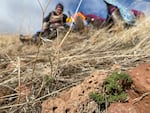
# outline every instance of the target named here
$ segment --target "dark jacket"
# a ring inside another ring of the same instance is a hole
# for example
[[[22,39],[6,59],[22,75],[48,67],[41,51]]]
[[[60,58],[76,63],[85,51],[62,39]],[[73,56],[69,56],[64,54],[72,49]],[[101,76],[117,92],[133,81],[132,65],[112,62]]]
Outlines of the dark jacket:
[[[43,21],[44,22],[49,22],[52,14],[56,15],[57,16],[56,12],[54,11],[53,11],[49,13],[48,16],[45,17]],[[61,15],[63,16],[62,21],[64,23],[66,23],[67,15],[63,14]]]

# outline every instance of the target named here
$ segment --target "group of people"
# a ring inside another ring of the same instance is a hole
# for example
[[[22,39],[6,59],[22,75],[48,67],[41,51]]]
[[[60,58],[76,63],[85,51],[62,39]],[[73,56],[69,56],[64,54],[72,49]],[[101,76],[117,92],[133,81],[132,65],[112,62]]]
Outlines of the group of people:
[[[104,0],[105,4],[106,3],[108,14],[107,18],[105,19],[98,17],[95,15],[86,15],[82,12],[79,12],[75,14],[70,17],[63,13],[64,9],[64,6],[60,3],[57,4],[55,8],[55,11],[50,12],[43,20],[43,23],[42,30],[33,35],[31,40],[34,42],[36,42],[40,36],[43,37],[51,39],[57,37],[57,29],[64,30],[70,27],[70,24],[73,30],[78,30],[86,28],[91,24],[96,27],[105,26],[111,23],[118,25],[121,24],[124,26],[129,25],[127,26],[131,26],[134,25],[136,20],[136,16],[143,15],[141,14],[137,14],[139,13],[135,11],[137,10],[130,11],[124,7],[119,5],[115,5],[117,4],[113,3],[113,0]],[[20,40],[24,40],[21,36],[20,39]]]

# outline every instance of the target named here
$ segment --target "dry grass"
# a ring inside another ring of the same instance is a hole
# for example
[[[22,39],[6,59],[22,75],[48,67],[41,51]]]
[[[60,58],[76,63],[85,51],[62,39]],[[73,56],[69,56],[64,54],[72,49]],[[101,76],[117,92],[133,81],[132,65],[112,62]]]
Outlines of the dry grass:
[[[37,46],[31,45],[22,45],[19,41],[17,36],[0,36],[0,84],[15,92],[11,94],[5,94],[0,97],[0,102],[1,106],[0,111],[17,113],[18,112],[24,113],[33,112],[37,113],[41,111],[41,102],[47,98],[51,96],[55,96],[60,91],[73,84],[81,81],[92,72],[96,70],[104,70],[108,72],[113,71],[111,67],[115,64],[120,65],[120,70],[126,70],[140,63],[150,61],[150,23],[148,19],[145,19],[138,23],[137,22],[137,26],[114,33],[108,33],[105,29],[101,29],[97,30],[91,29],[86,33],[70,33],[60,48],[59,49],[59,45],[64,37],[60,34],[53,42],[47,42],[40,46],[39,50],[38,57],[36,58],[38,50]],[[27,93],[24,98],[17,99],[21,96],[22,90],[17,86],[23,86],[29,93]],[[1,101],[1,99],[6,101]]]

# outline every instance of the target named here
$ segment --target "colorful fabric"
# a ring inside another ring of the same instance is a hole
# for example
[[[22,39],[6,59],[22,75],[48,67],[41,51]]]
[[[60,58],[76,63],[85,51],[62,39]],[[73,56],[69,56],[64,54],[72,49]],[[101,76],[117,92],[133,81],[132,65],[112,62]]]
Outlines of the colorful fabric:
[[[65,23],[69,26],[73,25],[72,26],[72,29],[75,29],[76,27],[76,18],[79,17],[81,18],[84,25],[84,26],[88,26],[88,23],[86,19],[87,18],[85,14],[82,12],[77,12],[76,14],[72,15],[72,16],[67,18],[66,21],[68,23]]]
[[[86,16],[82,13],[84,12],[77,12],[74,16],[73,14],[73,18],[76,18],[78,16],[82,18],[84,21],[86,18]]]
[[[82,12],[77,12],[76,14],[72,15],[72,16],[67,18],[66,21],[67,22],[74,22],[77,16],[82,18],[82,20],[86,20],[86,15]]]
[[[127,8],[119,3],[117,0],[103,0],[106,2],[109,4],[110,4],[117,7],[119,10],[121,15],[125,22],[131,25],[135,24],[136,19],[135,16],[132,11]]]

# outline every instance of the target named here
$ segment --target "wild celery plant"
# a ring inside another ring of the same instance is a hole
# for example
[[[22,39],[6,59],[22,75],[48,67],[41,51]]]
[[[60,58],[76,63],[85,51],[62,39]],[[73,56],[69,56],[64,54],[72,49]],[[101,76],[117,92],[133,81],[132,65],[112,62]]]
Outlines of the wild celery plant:
[[[94,92],[90,93],[89,97],[95,101],[98,105],[100,105],[104,103],[105,103],[105,99],[103,95],[103,94],[97,92],[93,93]]]
[[[105,93],[108,94],[113,94],[111,95],[119,94],[123,92],[127,89],[130,88],[131,84],[132,84],[132,80],[130,76],[126,73],[122,72],[122,73],[115,72],[113,73],[111,74],[113,75],[108,76],[106,79],[104,83]]]
[[[111,74],[113,75],[108,76],[104,82],[103,86],[104,90],[102,93],[95,92],[95,93],[93,92],[89,95],[91,99],[92,99],[101,107],[105,107],[100,109],[105,109],[106,107],[107,106],[111,103],[116,102],[124,102],[127,98],[128,94],[127,96],[126,89],[130,88],[131,84],[132,84],[132,80],[130,76],[127,74],[122,72],[122,73],[115,72],[113,73]],[[107,101],[107,105],[103,105],[106,104]]]
[[[45,75],[44,78],[44,82],[46,86],[49,86],[53,81],[54,83],[55,78],[51,77],[50,77],[47,75]]]

